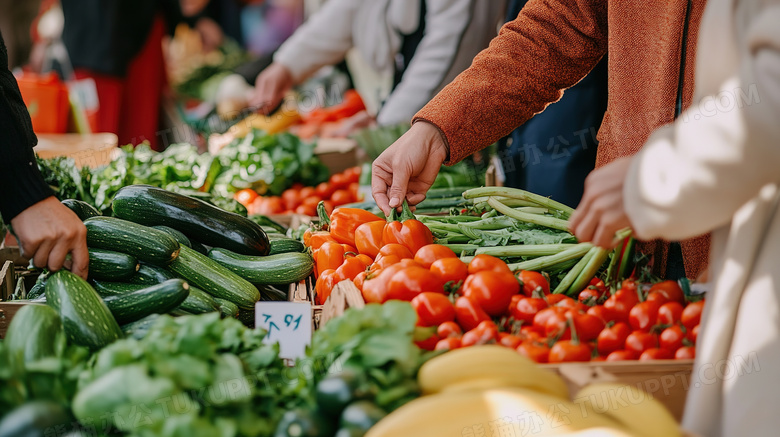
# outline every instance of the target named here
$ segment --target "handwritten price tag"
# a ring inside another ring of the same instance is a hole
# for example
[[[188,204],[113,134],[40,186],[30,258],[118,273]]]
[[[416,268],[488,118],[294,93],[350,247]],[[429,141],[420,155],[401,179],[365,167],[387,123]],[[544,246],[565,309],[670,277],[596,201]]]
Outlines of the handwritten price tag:
[[[280,357],[290,359],[303,358],[305,354],[305,348],[311,343],[312,329],[312,308],[310,304],[303,302],[257,302],[256,307],[256,326],[266,329],[268,333],[264,340],[265,343],[280,343]]]

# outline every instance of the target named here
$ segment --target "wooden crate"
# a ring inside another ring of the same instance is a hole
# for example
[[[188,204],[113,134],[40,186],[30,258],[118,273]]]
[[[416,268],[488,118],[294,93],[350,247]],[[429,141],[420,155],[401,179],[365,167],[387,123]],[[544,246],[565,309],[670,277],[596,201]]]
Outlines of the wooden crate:
[[[680,421],[684,411],[685,400],[689,386],[693,364],[693,360],[659,360],[653,361],[588,362],[584,363],[546,364],[540,366],[556,372],[564,378],[572,394],[576,393],[583,387],[590,384],[604,382],[631,385],[643,390],[667,407],[675,418]]]

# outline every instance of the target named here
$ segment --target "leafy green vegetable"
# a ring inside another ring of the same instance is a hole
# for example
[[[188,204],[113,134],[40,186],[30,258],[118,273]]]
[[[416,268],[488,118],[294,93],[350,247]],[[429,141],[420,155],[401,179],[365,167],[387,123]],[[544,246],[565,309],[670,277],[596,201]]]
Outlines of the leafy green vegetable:
[[[67,199],[77,199],[92,203],[92,197],[89,189],[91,176],[88,168],[84,167],[80,170],[76,168],[73,158],[57,157],[50,159],[43,159],[36,156],[37,164],[46,183],[50,185],[58,199],[62,200]]]

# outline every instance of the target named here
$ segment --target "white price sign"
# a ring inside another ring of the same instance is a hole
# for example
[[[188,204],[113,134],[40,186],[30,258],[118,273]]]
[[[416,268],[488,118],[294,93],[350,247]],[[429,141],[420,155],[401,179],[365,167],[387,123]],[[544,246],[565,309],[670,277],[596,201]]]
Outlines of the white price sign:
[[[264,339],[264,343],[280,343],[280,357],[287,359],[304,358],[305,350],[311,341],[312,331],[312,308],[309,303],[301,302],[257,302],[256,307],[256,326],[266,329],[268,333]]]

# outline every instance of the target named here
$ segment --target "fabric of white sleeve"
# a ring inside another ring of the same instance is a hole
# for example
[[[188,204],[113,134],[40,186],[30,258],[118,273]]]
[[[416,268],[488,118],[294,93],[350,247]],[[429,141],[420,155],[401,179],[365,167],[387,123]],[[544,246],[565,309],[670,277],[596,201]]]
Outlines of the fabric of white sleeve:
[[[335,64],[343,60],[348,50],[352,48],[354,43],[352,39],[352,23],[357,13],[361,0],[329,0],[283,44],[274,55],[274,61],[283,65],[289,69],[295,82],[299,83],[322,67]]]
[[[720,93],[700,98],[672,124],[656,131],[634,159],[624,188],[626,210],[637,236],[642,239],[664,238],[671,240],[682,239],[702,234],[728,223],[737,209],[755,196],[764,184],[780,182],[780,33],[780,6],[771,6],[758,16],[742,31],[747,37],[742,42],[739,74],[722,82],[718,88]]]
[[[429,0],[426,4],[427,9],[426,16],[425,32],[405,72],[401,81],[388,98],[377,116],[378,124],[387,125],[409,122],[416,112],[426,104],[441,87],[457,56],[463,35],[469,26],[475,1],[471,0]]]

